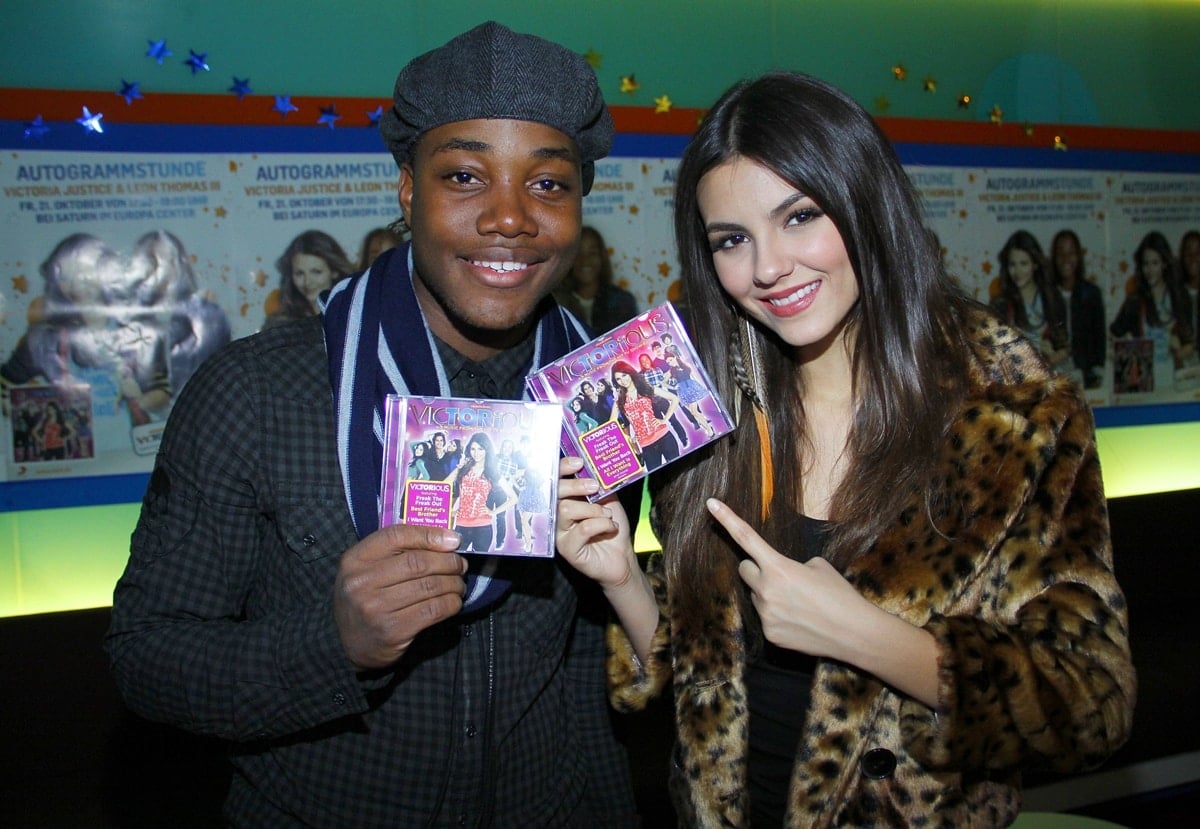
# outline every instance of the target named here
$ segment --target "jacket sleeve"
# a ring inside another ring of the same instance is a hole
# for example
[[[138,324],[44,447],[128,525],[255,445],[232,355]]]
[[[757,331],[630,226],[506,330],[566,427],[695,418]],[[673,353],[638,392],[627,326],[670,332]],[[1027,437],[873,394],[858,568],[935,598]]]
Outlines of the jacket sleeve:
[[[312,584],[296,584],[285,598],[263,587],[290,565],[278,534],[288,531],[266,476],[264,430],[295,428],[295,423],[263,409],[261,391],[271,384],[255,370],[250,347],[240,341],[205,364],[184,389],[168,423],[133,536],[128,564],[115,589],[111,625],[105,642],[119,690],[129,707],[143,717],[231,740],[257,740],[287,735],[367,709],[365,696],[341,646],[332,617],[328,580],[307,569]],[[335,567],[341,550],[326,549],[325,567]],[[343,543],[332,530],[324,543]],[[324,491],[309,498],[328,498]]]
[[[661,571],[662,554],[653,554],[647,563],[647,573],[659,607],[659,621],[651,642],[649,660],[644,664],[637,656],[622,626],[617,622],[610,622],[607,633],[608,659],[608,681],[610,701],[617,710],[626,712],[640,710],[661,693],[670,681],[672,673],[669,614],[665,576]]]
[[[1011,444],[1016,455],[1003,461],[1023,470],[1028,489],[971,591],[976,612],[934,614],[925,627],[939,643],[939,705],[936,713],[911,700],[902,705],[902,727],[911,753],[931,768],[1009,770],[1025,766],[1046,767],[1062,772],[1094,768],[1129,737],[1137,682],[1129,650],[1126,602],[1114,575],[1108,523],[1091,413],[1077,390],[1064,380],[1055,382],[1061,389],[1035,410]]]
[[[639,826],[636,808],[632,798],[626,752],[614,736],[611,714],[605,698],[605,682],[603,668],[605,657],[605,625],[609,606],[595,583],[573,576],[579,601],[574,631],[568,654],[568,673],[579,730],[578,742],[589,755],[589,779],[581,810],[574,818],[596,829],[622,829]]]

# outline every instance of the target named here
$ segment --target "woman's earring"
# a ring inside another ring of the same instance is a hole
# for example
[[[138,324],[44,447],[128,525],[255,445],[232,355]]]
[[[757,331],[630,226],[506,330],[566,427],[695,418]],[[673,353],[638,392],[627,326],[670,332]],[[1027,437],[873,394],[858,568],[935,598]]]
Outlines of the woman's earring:
[[[768,517],[773,496],[773,461],[768,419],[765,409],[765,372],[757,338],[750,319],[739,315],[739,320],[733,331],[729,350],[731,370],[735,384],[751,402],[759,444],[760,462],[760,519],[765,522]],[[734,402],[734,419],[739,420],[742,402],[740,395]]]
[[[765,410],[764,397],[762,393],[765,381],[761,356],[756,336],[751,323],[747,318],[740,316],[733,330],[729,349],[731,370],[735,384],[754,405],[758,409]],[[735,404],[735,409],[740,410],[740,399]]]

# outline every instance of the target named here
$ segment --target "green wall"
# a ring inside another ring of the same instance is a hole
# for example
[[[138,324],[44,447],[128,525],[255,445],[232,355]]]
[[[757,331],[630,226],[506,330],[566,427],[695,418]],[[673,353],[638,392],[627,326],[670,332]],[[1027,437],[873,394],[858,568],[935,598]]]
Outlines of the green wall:
[[[387,97],[397,69],[411,57],[488,18],[602,55],[598,73],[610,104],[647,106],[664,93],[679,107],[705,107],[733,80],[772,68],[802,69],[842,85],[872,110],[885,97],[890,116],[936,119],[985,119],[992,104],[1002,107],[1007,121],[1179,130],[1200,129],[1200,3],[1195,0],[712,0],[503,1],[373,2],[302,0],[185,0],[47,0],[41,3],[0,0],[0,87],[117,90],[122,80],[139,82],[145,95],[161,92],[226,94],[234,76],[249,79],[255,94]],[[106,605],[124,561],[138,505],[0,513],[0,617]],[[1108,492],[1113,496],[1200,485],[1200,423],[1104,429],[1099,436]],[[161,68],[145,55],[148,41],[164,39],[175,54]],[[205,54],[212,71],[194,75],[181,65],[190,48]],[[633,74],[642,86],[635,95],[620,94],[620,76]],[[977,104],[965,111],[954,103],[960,93],[972,94]],[[908,80],[897,83],[890,69],[899,62],[908,70]],[[936,80],[936,92],[922,90],[925,77]]]
[[[248,79],[259,94],[388,96],[397,69],[409,58],[488,18],[559,41],[582,52],[592,49],[602,55],[599,77],[611,103],[647,105],[664,93],[682,107],[707,107],[731,81],[772,68],[801,69],[838,83],[871,108],[881,95],[890,101],[889,116],[986,119],[991,105],[1000,104],[1008,121],[1091,123],[1107,126],[1193,130],[1200,126],[1200,58],[1200,4],[1194,0],[679,0],[617,0],[569,2],[550,0],[338,0],[44,0],[0,0],[0,85],[31,88],[116,89],[122,79],[141,82],[143,91],[225,93],[234,75]],[[175,54],[161,68],[145,56],[147,41],[164,39]],[[211,71],[194,75],[181,66],[190,48],[207,55]],[[620,94],[620,75],[634,74],[642,87],[634,96]],[[954,103],[960,93],[975,95],[976,106],[964,113]],[[897,83],[890,73],[897,62],[909,69],[908,81]],[[937,80],[937,92],[924,93],[921,82],[928,75]]]

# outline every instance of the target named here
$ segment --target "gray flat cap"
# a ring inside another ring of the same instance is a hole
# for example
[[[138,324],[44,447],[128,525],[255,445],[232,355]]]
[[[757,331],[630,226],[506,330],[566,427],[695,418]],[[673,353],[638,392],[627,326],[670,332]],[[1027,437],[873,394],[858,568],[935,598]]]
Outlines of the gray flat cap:
[[[609,154],[615,129],[592,67],[577,53],[539,37],[514,32],[495,22],[487,22],[416,58],[400,71],[393,92],[394,107],[383,115],[378,123],[385,143],[400,165],[410,161],[414,144],[426,131],[451,122],[479,119],[511,119],[543,123],[574,139],[582,156],[584,193],[590,189],[594,175],[594,161]]]

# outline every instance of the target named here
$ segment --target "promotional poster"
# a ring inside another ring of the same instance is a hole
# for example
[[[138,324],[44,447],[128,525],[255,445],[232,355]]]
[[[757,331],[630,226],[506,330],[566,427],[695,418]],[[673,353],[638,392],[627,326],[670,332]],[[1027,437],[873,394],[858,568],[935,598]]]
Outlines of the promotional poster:
[[[86,137],[85,150],[54,148],[44,140],[5,132],[6,156],[0,167],[0,214],[13,241],[0,255],[5,288],[0,294],[0,439],[4,444],[0,483],[74,479],[148,472],[174,402],[199,364],[223,344],[288,318],[315,313],[318,293],[402,239],[384,228],[398,217],[395,164],[373,130],[123,125],[122,140],[107,135]],[[1183,163],[1162,171],[1151,155],[991,149],[952,154],[932,145],[898,145],[951,273],[967,292],[1028,333],[1056,365],[1079,380],[1096,408],[1200,401],[1200,371],[1196,343],[1200,256],[1200,176]],[[675,171],[684,137],[620,135],[612,156],[597,163],[595,188],[584,200],[584,222],[602,233],[616,286],[631,292],[640,312],[683,297],[671,230]]]

